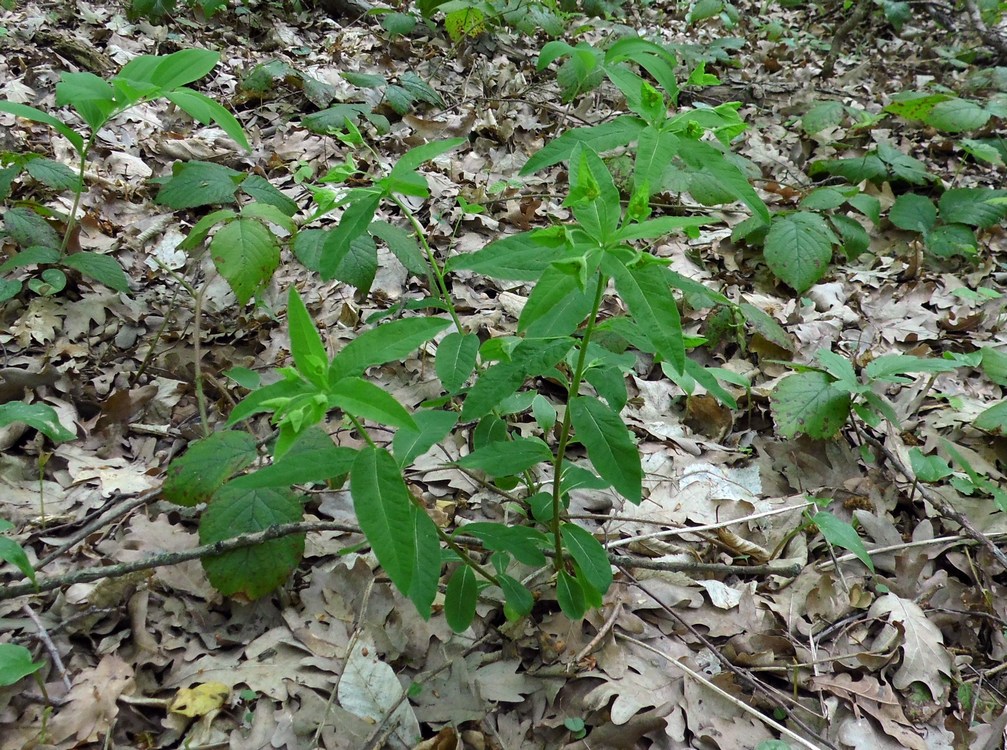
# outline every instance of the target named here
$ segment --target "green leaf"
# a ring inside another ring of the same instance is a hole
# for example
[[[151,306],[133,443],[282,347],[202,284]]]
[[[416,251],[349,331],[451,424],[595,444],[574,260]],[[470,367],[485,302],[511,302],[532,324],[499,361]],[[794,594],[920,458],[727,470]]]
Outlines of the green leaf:
[[[75,269],[87,276],[118,292],[129,293],[129,280],[120,264],[112,257],[91,252],[83,251],[64,256],[61,262],[64,266]]]
[[[818,439],[832,438],[839,432],[849,415],[851,400],[849,392],[839,387],[827,373],[813,371],[794,374],[786,377],[778,384],[771,397],[771,407],[781,437],[788,438],[803,433]]]
[[[25,166],[26,171],[36,180],[55,190],[62,191],[75,191],[79,186],[78,174],[63,163],[46,158],[30,159]]]
[[[0,405],[0,426],[5,426],[16,422],[25,424],[32,428],[37,430],[55,442],[64,442],[77,438],[76,432],[67,428],[60,422],[58,413],[51,407],[42,403],[27,404],[20,401],[11,401]]]
[[[210,500],[211,496],[224,484],[231,475],[249,466],[257,457],[255,442],[249,433],[234,431],[220,431],[191,444],[185,454],[171,461],[167,471],[162,493],[166,500],[182,506],[191,507]]]
[[[440,544],[437,528],[426,512],[415,504],[410,503],[410,528],[413,534],[414,547],[413,576],[407,595],[423,619],[429,619],[438,588],[441,566]]]
[[[543,550],[551,548],[551,539],[540,531],[526,526],[509,526],[501,523],[475,522],[459,527],[458,533],[480,539],[488,550],[507,552],[520,562],[533,567],[539,567],[547,563]]]
[[[387,391],[359,377],[351,376],[341,379],[329,387],[327,394],[329,407],[337,407],[355,417],[367,419],[380,424],[398,427],[418,428],[408,411]]]
[[[374,221],[368,228],[369,233],[385,242],[389,249],[409,272],[422,278],[428,274],[428,267],[418,243],[410,234],[398,227],[383,221]]]
[[[553,266],[545,271],[533,289],[521,313],[518,324],[518,331],[534,338],[546,338],[569,335],[577,329],[591,311],[594,299],[594,292],[582,289],[577,278],[559,267]]]
[[[394,165],[388,176],[391,180],[402,179],[407,173],[412,172],[425,163],[432,160],[441,155],[456,148],[468,140],[460,137],[449,139],[429,142],[420,146],[414,147],[403,154]]]
[[[478,585],[474,571],[466,563],[457,567],[449,580],[446,591],[444,605],[444,612],[446,620],[453,631],[459,633],[466,631],[474,618],[478,596]]]
[[[840,101],[827,101],[817,103],[810,108],[801,119],[802,129],[809,135],[837,126],[842,122],[845,116],[845,108]]]
[[[379,194],[369,193],[351,203],[344,212],[336,229],[329,231],[324,242],[318,270],[324,280],[336,279],[336,272],[343,260],[350,251],[352,241],[367,232],[381,199]]]
[[[906,193],[898,197],[889,212],[889,220],[896,226],[902,229],[924,233],[930,230],[936,222],[937,214],[937,209],[929,198],[915,193]]]
[[[589,397],[578,396],[570,399],[568,407],[571,411],[572,422],[576,432],[576,439],[584,445],[591,461],[600,476],[608,481],[621,494],[635,504],[640,504],[642,497],[642,470],[639,452],[629,431],[617,413],[600,401]]]
[[[9,113],[21,118],[48,125],[65,137],[71,144],[77,153],[81,154],[84,149],[84,140],[82,136],[62,121],[43,111],[34,107],[4,100],[0,100],[0,111]]]
[[[815,524],[822,533],[824,537],[831,545],[840,547],[852,553],[873,573],[875,572],[874,564],[862,540],[850,522],[843,521],[830,512],[820,511],[811,516],[810,520]]]
[[[739,307],[745,318],[759,334],[775,345],[787,351],[794,352],[795,344],[789,335],[775,319],[763,310],[746,302],[741,302]]]
[[[564,570],[559,570],[557,577],[556,590],[557,600],[564,614],[571,620],[576,621],[582,618],[587,610],[587,602],[582,588],[579,581]]]
[[[998,434],[1007,434],[1007,399],[988,408],[979,414],[975,419],[973,424],[977,429]]]
[[[976,255],[978,245],[974,231],[967,226],[960,224],[941,224],[925,235],[926,250],[937,257],[945,258],[956,257],[972,257]]]
[[[474,334],[463,334],[456,331],[447,335],[438,344],[435,360],[435,368],[437,375],[445,389],[449,393],[456,393],[464,384],[475,369],[479,346],[479,337]]]
[[[266,178],[253,174],[247,177],[241,184],[241,190],[260,203],[275,207],[287,217],[292,217],[298,211],[298,205],[270,183]]]
[[[604,595],[608,591],[613,579],[610,563],[604,548],[598,540],[590,533],[576,524],[570,522],[561,524],[561,534],[564,546],[576,563],[585,583],[591,586],[599,595]]]
[[[0,560],[12,564],[20,570],[32,583],[36,583],[36,574],[35,570],[21,545],[14,540],[6,536],[0,536]],[[0,532],[4,529],[0,528]]]
[[[600,125],[567,130],[557,138],[550,141],[527,161],[520,173],[521,177],[532,174],[544,168],[568,159],[579,143],[599,154],[630,143],[638,138],[641,132],[647,125],[643,120],[635,116],[625,115]]]
[[[115,92],[109,83],[92,73],[86,72],[70,73],[65,71],[55,89],[57,106],[71,106],[76,109],[93,132],[99,130],[116,110]]]
[[[244,305],[268,283],[280,262],[280,250],[275,236],[269,232],[263,224],[257,220],[240,218],[224,226],[214,235],[209,246],[213,261],[217,269],[229,284],[240,304]]]
[[[888,177],[888,169],[874,151],[861,157],[847,159],[821,160],[812,163],[809,172],[813,176],[822,172],[841,177],[852,183],[857,183],[867,180],[874,182],[880,182]]]
[[[196,120],[205,125],[216,123],[224,132],[228,136],[247,152],[252,150],[242,127],[235,117],[219,103],[199,92],[186,88],[180,88],[166,93],[165,97]]]
[[[907,384],[912,381],[908,378],[898,377],[907,373],[934,373],[953,372],[959,368],[959,363],[949,360],[900,354],[893,354],[879,356],[870,362],[864,369],[864,375],[873,380],[883,380],[889,382]]]
[[[667,236],[680,229],[697,228],[711,223],[712,219],[707,217],[687,217],[665,216],[646,221],[628,224],[617,233],[616,239],[620,241],[631,241],[641,239],[650,239]]]
[[[861,254],[868,251],[870,246],[870,237],[860,222],[853,218],[842,214],[832,214],[829,218],[830,223],[839,233],[842,244],[842,250],[848,259],[855,259]]]
[[[359,452],[350,474],[351,491],[354,507],[359,523],[379,562],[400,592],[408,594],[414,577],[417,554],[416,517],[413,513],[411,499],[394,458],[385,449],[367,446]]]
[[[622,211],[618,189],[615,185],[611,174],[597,153],[582,145],[578,145],[570,156],[570,188],[568,197],[564,204],[571,207],[576,220],[592,239],[600,245],[607,243],[619,226]]]
[[[955,133],[980,129],[990,120],[991,113],[976,103],[965,99],[954,98],[949,100],[936,103],[923,118],[926,123],[939,130],[950,133]]]
[[[937,455],[925,456],[918,448],[914,447],[909,450],[910,464],[918,481],[928,483],[936,483],[952,475],[953,471],[946,461]]]
[[[609,264],[619,294],[625,302],[634,320],[645,332],[658,354],[680,371],[684,368],[686,355],[681,320],[676,301],[671,291],[666,268],[656,264],[641,263],[629,268],[617,262]]]
[[[765,224],[770,222],[770,213],[767,206],[751,185],[747,176],[733,163],[727,160],[722,152],[706,142],[688,139],[681,139],[679,146],[679,154],[693,172],[693,181],[698,176],[703,176],[736,199],[741,201],[752,210],[753,214]]]
[[[394,436],[392,441],[393,451],[400,466],[407,466],[444,438],[457,423],[458,415],[449,411],[421,410],[411,414],[416,427],[401,427]]]
[[[982,188],[957,188],[944,191],[939,200],[940,215],[943,222],[964,224],[979,228],[990,228],[1002,222],[1007,214],[1007,205],[998,205],[988,202],[990,198],[1006,196],[1007,191]]]
[[[539,463],[548,461],[553,457],[549,447],[539,438],[518,438],[510,441],[496,442],[476,450],[459,460],[457,464],[464,468],[483,470],[491,476],[509,476],[519,474]]]
[[[564,259],[567,255],[564,243],[555,241],[555,232],[535,230],[503,238],[492,242],[476,252],[451,257],[446,264],[447,271],[467,270],[497,279],[528,281],[537,281],[541,275],[553,262]]]
[[[892,176],[912,184],[923,185],[931,181],[931,178],[924,163],[903,153],[899,150],[884,143],[879,143],[877,153],[879,157],[889,168]]]
[[[305,535],[301,533],[288,535],[252,546],[229,551],[217,556],[203,558],[202,563],[208,578],[216,590],[227,596],[240,595],[252,600],[262,598],[284,583],[303,558]],[[288,491],[271,488],[250,489],[225,485],[216,493],[200,519],[199,538],[201,544],[211,544],[243,534],[259,532],[276,525],[299,522],[303,516],[302,503],[298,496]]]
[[[219,53],[210,50],[194,48],[181,50],[162,57],[154,69],[149,81],[165,91],[170,91],[203,78],[213,69],[219,60]],[[135,58],[124,66],[118,77],[127,79],[131,77],[132,67],[137,62]]]
[[[245,488],[286,487],[297,484],[319,483],[349,473],[357,454],[355,449],[334,445],[331,437],[321,427],[313,426],[303,431],[285,453],[271,464],[229,481],[228,486]]]
[[[803,293],[818,281],[827,270],[832,254],[832,248],[836,241],[835,235],[820,215],[807,212],[799,212],[783,217],[778,217],[774,220],[765,240],[764,256],[767,264],[776,276],[799,293]]]
[[[325,389],[328,383],[327,376],[328,357],[325,347],[312,319],[295,287],[291,286],[288,296],[287,316],[292,355],[298,371],[308,380],[321,389]]]
[[[215,204],[231,204],[235,202],[235,193],[244,176],[240,172],[221,165],[198,161],[176,162],[173,167],[172,176],[161,187],[156,198],[155,202],[177,210]]]
[[[451,321],[442,318],[427,317],[423,318],[409,318],[387,322],[361,333],[334,356],[329,367],[328,381],[334,383],[346,376],[361,375],[369,367],[403,359],[422,344],[450,325]]]
[[[27,207],[18,206],[7,210],[4,214],[4,226],[8,235],[22,248],[41,247],[59,250],[61,243],[60,237],[46,219]]]
[[[230,426],[257,413],[276,410],[275,403],[314,393],[318,390],[295,375],[292,379],[287,378],[255,390],[239,403],[232,411],[227,423]]]
[[[0,647],[0,687],[12,686],[24,677],[34,673],[44,666],[44,662],[40,661],[36,662],[32,661],[32,653],[26,648],[17,644],[3,643]]]
[[[534,603],[534,599],[531,593],[526,587],[509,575],[501,573],[496,577],[504,593],[507,607],[505,609],[508,619],[517,619],[530,613]]]
[[[573,340],[568,338],[559,339],[525,339],[517,346],[512,354],[512,361],[499,363],[489,368],[482,373],[467,394],[462,411],[462,419],[466,421],[478,419],[484,416],[497,406],[502,400],[513,393],[524,381],[526,377],[543,374],[554,367],[573,346]]]

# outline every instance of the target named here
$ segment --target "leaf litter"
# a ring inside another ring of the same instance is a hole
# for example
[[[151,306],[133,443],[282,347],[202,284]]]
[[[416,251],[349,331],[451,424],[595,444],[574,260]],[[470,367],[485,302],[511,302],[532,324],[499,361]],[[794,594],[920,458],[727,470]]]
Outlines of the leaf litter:
[[[481,600],[471,629],[454,635],[439,614],[424,622],[376,570],[373,558],[344,551],[360,540],[345,490],[311,491],[306,520],[335,525],[307,536],[305,562],[277,595],[252,603],[219,597],[194,561],[48,592],[26,600],[64,663],[0,692],[0,747],[394,747],[741,748],[776,738],[794,747],[987,747],[1003,707],[1004,599],[991,557],[944,517],[938,502],[950,502],[992,540],[1007,532],[1003,514],[987,499],[962,492],[929,499],[884,465],[868,462],[846,442],[775,435],[767,396],[788,370],[777,362],[789,348],[797,363],[812,364],[821,346],[863,362],[880,353],[926,354],[1003,345],[1003,301],[977,291],[1002,288],[1003,226],[993,226],[978,262],[934,272],[905,234],[882,237],[869,264],[838,263],[802,302],[768,280],[753,254],[716,227],[687,246],[657,246],[681,270],[762,311],[771,326],[757,330],[748,355],[727,343],[709,346],[714,362],[755,377],[747,408],[729,416],[644,371],[633,373],[627,417],[646,460],[647,494],[642,505],[621,507],[604,491],[577,492],[570,512],[643,565],[621,569],[602,609],[570,623],[544,594],[533,619],[505,623],[499,601]],[[555,168],[511,186],[526,158],[564,128],[605,120],[621,106],[604,91],[562,108],[555,83],[535,71],[536,41],[503,30],[455,45],[435,31],[389,41],[371,25],[302,11],[268,23],[193,22],[183,16],[166,27],[132,24],[117,5],[82,3],[73,19],[31,1],[0,12],[7,55],[0,61],[1,97],[50,109],[58,71],[91,64],[99,75],[162,45],[205,46],[223,52],[207,94],[237,104],[254,151],[246,157],[218,129],[194,127],[165,105],[147,104],[101,132],[83,200],[82,247],[116,253],[132,282],[132,298],[87,288],[77,297],[35,297],[25,309],[3,308],[4,368],[46,373],[3,394],[51,405],[82,439],[49,451],[15,424],[2,430],[3,511],[32,562],[50,576],[197,546],[193,513],[158,501],[131,502],[161,483],[168,461],[201,433],[192,382],[197,327],[214,419],[222,419],[239,394],[218,375],[232,365],[261,368],[285,362],[290,345],[273,314],[281,290],[296,282],[332,346],[353,339],[355,325],[400,300],[423,296],[422,284],[393,256],[381,256],[375,292],[362,300],[347,286],[310,279],[286,260],[262,307],[239,307],[226,284],[207,285],[200,322],[178,280],[207,273],[177,251],[188,217],[164,213],[145,177],[168,174],[175,159],[209,161],[240,169],[265,169],[283,192],[296,196],[293,164],[323,170],[342,155],[338,146],[289,119],[306,108],[350,101],[393,115],[374,90],[355,87],[341,73],[379,73],[388,83],[418,74],[435,95],[395,122],[373,159],[385,167],[404,149],[438,138],[466,137],[472,148],[430,168],[436,203],[489,201],[487,213],[420,213],[433,245],[460,253],[564,215]],[[678,10],[659,3],[632,12],[638,32],[718,52],[722,85],[685,94],[700,103],[739,101],[751,126],[740,152],[762,171],[761,194],[776,208],[794,206],[810,185],[805,173],[811,161],[862,156],[883,143],[913,154],[953,185],[961,163],[942,137],[918,128],[858,130],[852,111],[867,115],[932,75],[959,89],[971,85],[961,70],[926,61],[913,41],[872,26],[872,39],[839,57],[837,79],[815,80],[834,24],[812,8],[743,8],[738,45],[714,22],[686,28]],[[917,382],[888,389],[909,429],[890,443],[906,465],[914,444],[930,453],[949,437],[980,473],[1000,482],[1003,446],[969,427],[971,418],[997,400],[1006,378],[987,367],[985,379],[937,375],[928,394]],[[418,459],[410,480],[440,526],[506,518],[498,497],[448,463],[463,455],[450,439]],[[521,283],[497,284],[460,272],[453,291],[471,331],[514,332],[529,289]],[[830,512],[859,526],[878,574],[871,576],[854,554],[795,530],[810,497],[831,498]],[[382,386],[410,405],[433,396],[428,362],[420,357],[375,373]],[[0,114],[4,151],[38,150],[69,166],[74,156],[44,129]],[[42,635],[16,598],[2,601],[1,641],[27,644],[45,659]],[[46,44],[72,26],[76,59],[48,55]],[[248,78],[262,64],[286,71],[264,91],[251,88]],[[708,332],[712,320],[690,308],[686,330]],[[865,184],[886,210],[896,200],[889,186]],[[762,550],[768,566],[741,566],[735,558]],[[979,169],[967,177],[996,184],[997,172]],[[579,718],[590,735],[581,741],[569,727]],[[742,217],[717,209],[728,228]],[[2,573],[13,584],[21,575],[9,565]]]

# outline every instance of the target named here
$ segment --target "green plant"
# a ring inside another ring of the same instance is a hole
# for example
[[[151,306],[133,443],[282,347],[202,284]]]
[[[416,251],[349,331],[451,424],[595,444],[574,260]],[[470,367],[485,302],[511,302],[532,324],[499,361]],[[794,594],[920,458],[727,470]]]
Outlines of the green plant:
[[[1007,196],[1007,191],[984,188],[955,188],[942,193],[936,206],[930,198],[914,193],[907,193],[898,197],[889,212],[888,217],[892,224],[902,229],[918,233],[927,251],[934,256],[944,258],[957,256],[974,257],[977,253],[978,244],[975,229],[990,228],[1000,223],[1007,215],[1007,205],[998,204],[990,200]]]
[[[12,524],[4,519],[0,519],[0,560],[12,564],[34,583],[36,579],[36,573],[23,548],[17,542],[2,533],[13,528]]]
[[[553,0],[416,0],[416,8],[422,18],[431,22],[439,12],[443,17],[444,28],[455,43],[467,37],[478,37],[490,27],[499,26],[508,26],[530,36],[540,31],[551,37],[559,36],[564,30],[564,23],[567,13]]]
[[[27,648],[14,644],[5,643],[0,645],[0,686],[7,686],[15,684],[24,677],[36,672],[44,666],[44,662],[33,661],[31,653]]]
[[[779,435],[787,439],[802,433],[816,439],[828,439],[836,436],[853,413],[875,428],[885,419],[898,428],[900,420],[895,408],[881,392],[891,384],[904,384],[912,381],[905,376],[911,373],[935,374],[954,371],[962,365],[952,359],[936,359],[897,354],[885,355],[872,360],[858,373],[849,359],[826,349],[820,349],[816,355],[822,367],[790,365],[799,371],[782,379],[772,394],[771,406]]]
[[[65,121],[34,107],[9,101],[0,101],[0,111],[50,126],[70,143],[79,160],[76,174],[64,165],[33,155],[5,155],[6,166],[0,174],[0,193],[9,194],[12,181],[23,174],[52,189],[73,191],[73,205],[68,215],[62,216],[36,201],[26,200],[5,211],[3,219],[5,233],[21,250],[0,267],[0,274],[31,266],[41,267],[39,279],[32,279],[30,286],[37,294],[53,294],[66,284],[64,268],[78,271],[120,292],[128,292],[128,279],[119,264],[111,257],[88,251],[69,253],[70,241],[74,234],[87,161],[99,130],[108,122],[136,105],[164,97],[205,125],[213,121],[245,149],[250,148],[241,127],[230,113],[212,99],[185,86],[204,76],[216,65],[219,57],[215,52],[194,49],[181,51],[165,56],[140,55],[125,65],[117,75],[106,81],[91,73],[64,73],[56,87],[56,104],[73,108],[90,132],[86,138]],[[19,279],[2,279],[0,283],[0,301],[17,295],[23,286]],[[52,224],[57,223],[62,231],[62,237]]]

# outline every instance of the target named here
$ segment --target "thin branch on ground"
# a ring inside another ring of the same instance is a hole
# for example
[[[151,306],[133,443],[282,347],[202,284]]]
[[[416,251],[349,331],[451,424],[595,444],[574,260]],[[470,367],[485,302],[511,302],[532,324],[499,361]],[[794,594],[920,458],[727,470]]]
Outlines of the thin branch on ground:
[[[51,639],[47,630],[33,609],[27,603],[22,606],[22,611],[31,619],[37,630],[38,637],[51,657],[54,667],[59,674],[68,693],[72,689],[72,684],[62,660],[59,652],[54,643]]]

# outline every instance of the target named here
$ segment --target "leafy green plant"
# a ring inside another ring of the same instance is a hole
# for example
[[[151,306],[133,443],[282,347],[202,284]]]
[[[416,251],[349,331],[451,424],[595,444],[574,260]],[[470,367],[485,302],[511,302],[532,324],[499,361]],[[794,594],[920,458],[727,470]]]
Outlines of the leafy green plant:
[[[24,677],[36,672],[44,666],[44,662],[32,660],[31,652],[25,647],[14,644],[5,643],[0,645],[0,686],[7,686],[15,684]]]
[[[819,439],[829,439],[836,436],[853,413],[874,428],[885,419],[897,427],[900,423],[896,410],[881,391],[891,384],[903,384],[911,382],[907,375],[917,373],[937,374],[956,370],[961,364],[951,359],[936,359],[897,354],[885,355],[872,360],[858,373],[849,359],[826,349],[819,349],[817,356],[822,368],[793,365],[798,372],[783,379],[776,387],[771,398],[771,405],[779,436],[787,438],[802,434]]]
[[[38,294],[53,294],[66,284],[65,269],[73,269],[121,292],[128,292],[128,279],[119,264],[111,257],[88,251],[69,253],[69,245],[74,233],[87,161],[99,130],[108,122],[136,105],[164,97],[203,124],[214,122],[245,149],[250,148],[241,128],[233,116],[218,103],[185,85],[207,75],[220,58],[215,52],[195,49],[181,51],[165,56],[140,55],[125,65],[116,76],[107,81],[91,73],[64,73],[56,87],[56,105],[71,107],[89,130],[86,137],[62,120],[34,107],[9,101],[0,101],[0,111],[50,126],[70,143],[79,160],[76,174],[64,165],[33,155],[5,158],[6,167],[0,175],[0,192],[9,193],[11,182],[23,174],[52,189],[69,190],[73,193],[73,206],[67,216],[60,216],[37,201],[26,200],[6,210],[3,216],[4,232],[21,250],[0,267],[0,274],[31,266],[42,268],[41,277],[32,280],[31,287]],[[0,301],[18,294],[23,286],[19,279],[4,279],[0,289]],[[62,232],[62,237],[53,224],[57,223]]]
[[[29,404],[17,401],[0,404],[0,428],[15,423],[22,423],[37,430],[55,442],[60,442],[75,439],[77,435],[62,424],[56,411],[48,405],[39,403]]]
[[[491,27],[508,26],[528,35],[533,35],[540,31],[551,37],[559,36],[564,30],[567,13],[553,0],[417,0],[415,6],[421,17],[430,23],[439,13],[443,18],[443,25],[452,41],[458,42],[467,37],[477,37]]]
[[[0,560],[12,564],[34,583],[36,579],[35,570],[21,545],[2,533],[14,528],[12,523],[0,517]]]
[[[990,228],[1000,223],[1007,215],[1007,205],[998,204],[990,200],[1007,196],[1007,191],[984,188],[954,188],[942,193],[936,206],[930,198],[914,193],[907,193],[898,197],[889,212],[888,217],[892,224],[902,229],[918,233],[927,251],[934,256],[944,258],[957,256],[972,257],[976,256],[978,244],[975,229]]]

